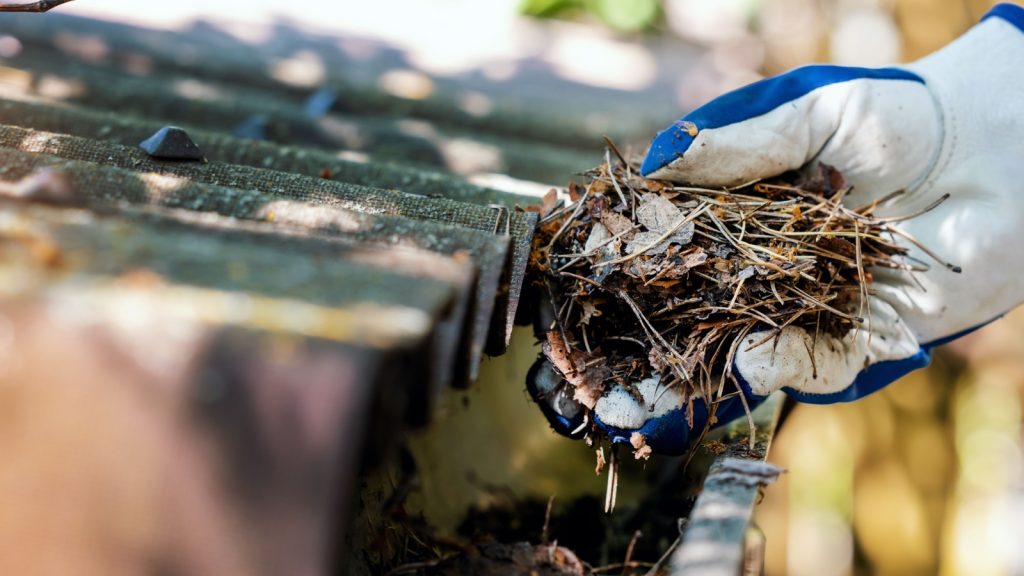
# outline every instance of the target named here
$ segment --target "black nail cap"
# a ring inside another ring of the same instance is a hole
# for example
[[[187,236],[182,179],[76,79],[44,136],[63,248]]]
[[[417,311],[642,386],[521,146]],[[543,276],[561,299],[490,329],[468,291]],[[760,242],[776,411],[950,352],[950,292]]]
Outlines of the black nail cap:
[[[168,126],[160,129],[149,138],[140,143],[139,147],[152,157],[162,159],[204,161],[205,158],[199,148],[182,128]]]

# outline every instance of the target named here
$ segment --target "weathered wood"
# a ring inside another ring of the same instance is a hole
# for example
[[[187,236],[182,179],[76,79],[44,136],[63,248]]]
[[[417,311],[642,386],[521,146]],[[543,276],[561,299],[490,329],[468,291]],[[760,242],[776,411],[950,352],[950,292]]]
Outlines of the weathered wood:
[[[748,529],[762,487],[774,482],[783,470],[764,461],[778,422],[785,395],[777,392],[752,413],[755,430],[753,445],[750,444],[750,426],[744,418],[728,426],[723,444],[727,448],[713,461],[693,510],[687,521],[681,544],[672,557],[672,574],[680,576],[695,574],[710,576],[739,576],[744,564]]]

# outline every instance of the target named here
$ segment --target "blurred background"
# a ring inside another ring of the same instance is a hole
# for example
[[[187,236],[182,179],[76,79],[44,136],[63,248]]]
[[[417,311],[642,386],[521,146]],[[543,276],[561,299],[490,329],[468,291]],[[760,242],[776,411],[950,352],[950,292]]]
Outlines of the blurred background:
[[[352,68],[386,92],[413,100],[427,98],[451,81],[471,88],[458,93],[465,110],[485,113],[493,103],[488,89],[552,100],[574,98],[596,110],[594,94],[614,95],[617,109],[591,115],[596,130],[630,120],[633,109],[666,124],[707,99],[767,75],[812,62],[873,66],[916,59],[948,43],[977,21],[993,2],[978,0],[378,0],[370,2],[293,3],[269,0],[163,1],[111,0],[80,0],[59,11],[172,30],[204,16],[235,24],[230,33],[256,42],[282,18],[297,28],[347,36],[343,51],[364,66]],[[767,573],[774,575],[919,574],[1024,574],[1024,467],[1021,424],[1024,382],[1024,312],[1016,312],[938,351],[933,365],[854,405],[797,407],[776,438],[768,459],[788,470],[780,482],[768,488],[756,516],[768,539]],[[587,451],[553,436],[523,396],[521,378],[534,355],[529,337],[520,333],[511,353],[486,365],[479,388],[451,396],[447,422],[412,444],[419,455],[430,455],[441,467],[455,444],[474,451],[479,464],[477,483],[489,483],[486,470],[512,467],[520,482],[563,477],[593,464]],[[450,141],[445,151],[449,169],[474,177],[494,179],[501,170],[485,163],[487,151]],[[463,435],[485,417],[461,408],[464,401],[491,406],[507,444]],[[298,84],[316,84],[320,64],[299,54],[275,68],[275,73]],[[429,502],[432,494],[458,500],[458,487],[433,485],[429,475],[417,497]],[[588,476],[567,490],[600,494],[604,480]],[[575,91],[554,91],[544,77],[571,83]],[[0,30],[0,52],[17,49]],[[543,493],[567,488],[553,481],[536,490]],[[382,57],[378,47],[387,46],[401,58]],[[492,479],[515,486],[504,470]],[[538,25],[556,33],[540,36]],[[478,164],[465,159],[484,156]]]

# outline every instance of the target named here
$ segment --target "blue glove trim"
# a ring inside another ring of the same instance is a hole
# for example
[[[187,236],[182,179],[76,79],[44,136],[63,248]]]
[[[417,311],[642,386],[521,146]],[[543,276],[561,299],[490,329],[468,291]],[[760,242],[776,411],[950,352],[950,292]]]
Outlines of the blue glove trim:
[[[846,388],[838,392],[827,394],[817,394],[801,392],[788,387],[782,389],[790,396],[800,402],[814,404],[828,404],[853,401],[873,393],[883,388],[892,382],[913,371],[928,365],[931,360],[931,349],[920,348],[913,356],[898,360],[889,360],[876,363],[859,372],[852,384]]]
[[[921,347],[929,351],[930,351],[934,348],[950,342],[973,332],[993,322],[1002,318],[1006,314],[1000,314],[1000,315],[987,321],[945,337],[940,338],[924,344]]]
[[[690,122],[698,130],[714,129],[760,116],[824,86],[859,79],[898,80],[925,83],[922,78],[908,71],[894,68],[863,68],[826,65],[812,65],[795,69],[775,77],[764,79],[719,97],[691,112],[655,137],[641,167],[641,173],[646,176],[667,165],[687,151],[694,139],[687,130]]]
[[[639,429],[622,429],[605,424],[596,413],[591,413],[596,426],[606,434],[613,443],[630,445],[630,438],[635,431],[644,435],[646,443],[655,453],[666,455],[680,455],[685,453],[691,444],[691,431],[696,439],[708,421],[708,412],[704,401],[694,401],[693,428],[688,425],[684,407],[670,411],[656,418],[648,419]],[[719,403],[716,412],[716,427],[727,423],[741,416],[745,413],[742,401],[736,395]],[[753,395],[748,386],[740,381],[751,411],[768,397]]]
[[[827,404],[853,401],[873,393],[881,389],[910,372],[928,365],[934,348],[957,339],[985,326],[990,323],[1003,317],[1002,315],[990,320],[956,333],[921,345],[917,353],[905,359],[879,362],[860,372],[851,385],[839,392],[828,394],[817,394],[802,392],[789,387],[782,388],[788,395],[798,401],[813,404]],[[739,371],[734,365],[734,373],[746,391],[750,391],[749,385],[742,377]]]
[[[991,9],[982,17],[981,22],[992,17],[998,17],[1008,22],[1022,32],[1024,32],[1024,7],[1006,3],[1002,3],[995,6]]]
[[[572,432],[580,428],[584,421],[584,412],[581,408],[580,414],[576,418],[570,419],[556,412],[542,395],[535,384],[539,371],[547,362],[541,357],[529,369],[526,379],[527,390],[531,398],[538,406],[554,431],[563,436],[575,439],[581,438],[587,433],[585,429],[573,434]]]

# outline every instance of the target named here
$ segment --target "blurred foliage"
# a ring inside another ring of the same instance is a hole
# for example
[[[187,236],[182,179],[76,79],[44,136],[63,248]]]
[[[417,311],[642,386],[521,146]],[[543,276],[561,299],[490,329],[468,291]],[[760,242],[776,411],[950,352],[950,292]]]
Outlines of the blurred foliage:
[[[542,18],[570,19],[588,15],[594,17],[616,30],[624,32],[636,32],[650,29],[660,21],[662,14],[659,0],[523,0],[519,7],[522,14]]]

